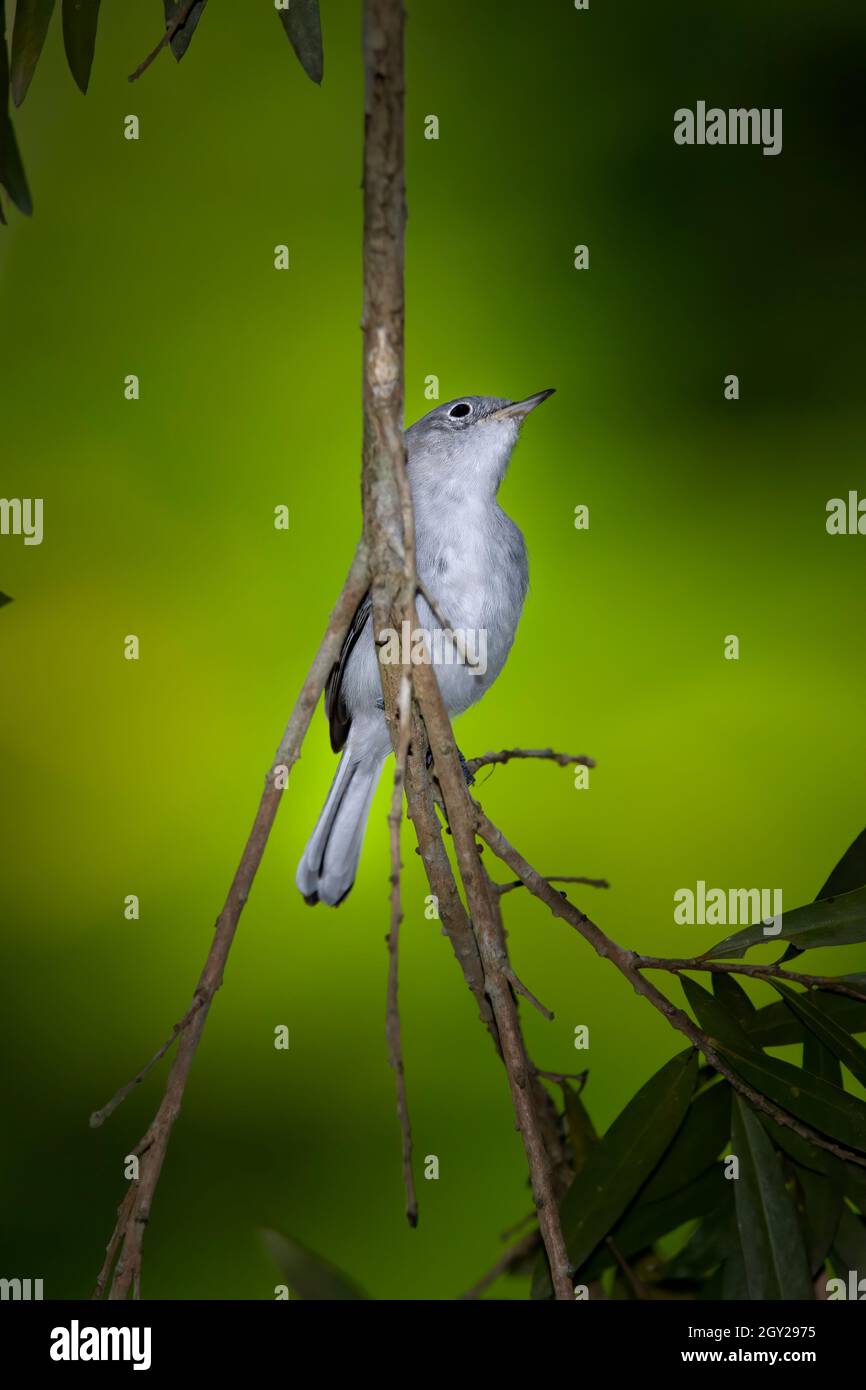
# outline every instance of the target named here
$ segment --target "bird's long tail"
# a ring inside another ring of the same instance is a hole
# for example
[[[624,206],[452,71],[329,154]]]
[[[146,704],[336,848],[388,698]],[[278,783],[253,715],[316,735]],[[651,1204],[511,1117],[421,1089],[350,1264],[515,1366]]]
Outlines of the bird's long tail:
[[[321,813],[296,871],[295,883],[309,904],[320,902],[336,907],[346,896],[354,883],[370,807],[385,758],[376,752],[367,752],[361,758],[353,751],[351,733]]]

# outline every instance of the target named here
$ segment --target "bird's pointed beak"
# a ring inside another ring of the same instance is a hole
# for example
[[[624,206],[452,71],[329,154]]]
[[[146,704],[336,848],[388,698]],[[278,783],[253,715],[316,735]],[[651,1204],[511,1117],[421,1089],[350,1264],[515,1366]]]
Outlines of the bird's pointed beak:
[[[533,410],[550,396],[554,394],[555,388],[549,388],[519,401],[509,403],[493,413],[489,418],[496,419],[514,419],[520,422]]]

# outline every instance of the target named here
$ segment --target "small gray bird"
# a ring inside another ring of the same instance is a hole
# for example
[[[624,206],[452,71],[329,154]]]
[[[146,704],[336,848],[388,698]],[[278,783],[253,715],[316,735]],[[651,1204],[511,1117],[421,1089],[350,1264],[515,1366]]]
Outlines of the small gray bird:
[[[497,495],[525,416],[554,392],[546,389],[517,403],[494,397],[467,396],[439,406],[406,430],[408,469],[415,519],[417,574],[451,627],[448,633],[465,634],[462,647],[447,635],[437,643],[436,619],[422,595],[417,600],[418,614],[449,717],[463,712],[482,696],[500,673],[513,642],[528,586],[527,554],[522,533],[498,505]],[[354,883],[370,806],[391,742],[384,717],[376,646],[372,631],[370,594],[360,603],[326,687],[325,704],[333,750],[343,754],[322,811],[298,867],[295,882],[308,903],[340,904]]]

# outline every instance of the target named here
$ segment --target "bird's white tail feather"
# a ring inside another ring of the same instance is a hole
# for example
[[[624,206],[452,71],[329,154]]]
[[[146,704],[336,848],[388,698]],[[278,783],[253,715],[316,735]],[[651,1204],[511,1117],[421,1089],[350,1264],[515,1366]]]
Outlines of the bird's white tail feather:
[[[309,903],[321,902],[334,906],[340,903],[353,886],[371,803],[385,758],[376,754],[358,758],[352,749],[352,740],[350,735],[322,811],[298,866],[295,878],[297,886]]]

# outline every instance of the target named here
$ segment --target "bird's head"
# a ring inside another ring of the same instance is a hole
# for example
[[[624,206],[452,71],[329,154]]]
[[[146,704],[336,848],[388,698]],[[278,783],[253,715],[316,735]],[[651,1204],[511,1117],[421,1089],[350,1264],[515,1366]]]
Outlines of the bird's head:
[[[463,396],[438,406],[406,430],[409,463],[414,481],[423,473],[425,481],[459,493],[496,491],[504,475],[523,421],[532,410],[554,393],[550,388],[519,401],[483,396]]]

